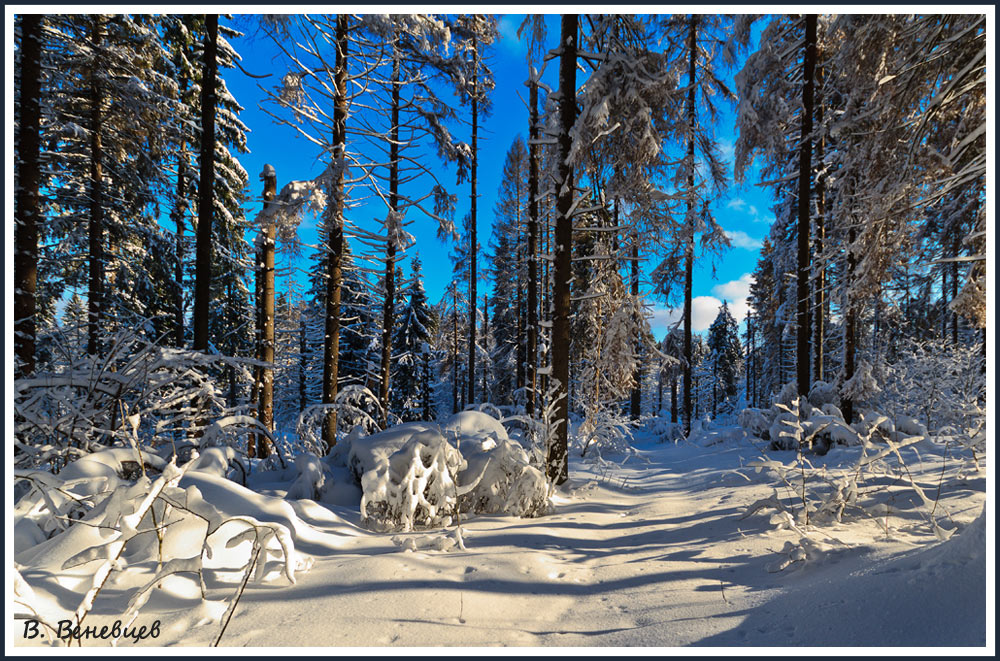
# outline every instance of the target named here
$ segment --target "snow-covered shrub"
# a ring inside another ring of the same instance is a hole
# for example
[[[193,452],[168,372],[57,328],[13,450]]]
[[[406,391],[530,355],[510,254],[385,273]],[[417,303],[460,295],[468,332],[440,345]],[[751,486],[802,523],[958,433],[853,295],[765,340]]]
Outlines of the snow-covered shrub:
[[[247,421],[244,417],[229,415],[209,373],[221,367],[244,370],[242,363],[238,360],[152,344],[134,333],[123,331],[114,336],[101,356],[86,355],[58,366],[49,372],[40,371],[28,378],[17,378],[14,383],[14,462],[18,468],[45,467],[57,471],[79,457],[114,446],[131,447],[139,435],[153,447],[176,441],[201,431],[203,444],[223,444],[231,441],[233,432]]]
[[[879,398],[879,408],[893,419],[898,431],[915,434],[924,429],[924,435],[952,437],[970,442],[977,437],[985,423],[985,405],[986,383],[981,346],[958,344],[939,340],[907,342],[899,352],[899,360],[885,367],[888,377]]]
[[[521,517],[532,517],[544,514],[548,511],[548,487],[544,473],[530,462],[529,455],[521,445],[507,438],[497,440],[490,438],[485,440],[468,442],[460,447],[468,467],[457,475],[461,484],[473,486],[472,490],[461,496],[459,502],[461,511],[488,514],[503,514]]]
[[[534,462],[529,451],[515,440],[510,439],[504,426],[493,417],[481,412],[469,410],[456,414],[441,427],[423,422],[404,423],[370,436],[352,433],[347,462],[362,487],[361,513],[366,525],[373,529],[407,531],[412,529],[449,525],[460,511],[521,516],[538,516],[548,508],[548,487],[541,464]]]
[[[373,433],[380,429],[380,425],[378,421],[382,414],[382,406],[378,399],[368,388],[358,385],[347,385],[339,390],[333,406],[337,412],[337,429],[338,437],[351,431],[354,427],[359,426],[367,433]]]
[[[441,431],[421,423],[406,423],[354,442],[351,451],[351,465],[359,476],[362,490],[361,507],[362,521],[371,529],[382,531],[391,530],[408,531],[420,527],[448,526],[455,514],[460,493],[454,477],[467,466],[459,451],[448,443]]]
[[[807,398],[810,404],[815,407],[820,408],[828,404],[833,404],[840,401],[838,390],[835,384],[831,384],[824,381],[816,381],[811,385]]]
[[[311,453],[304,453],[295,457],[294,465],[297,475],[287,491],[286,498],[291,499],[306,499],[319,500],[325,485],[325,474],[323,465],[319,457]]]
[[[624,453],[635,452],[630,442],[632,438],[632,429],[635,423],[627,416],[609,408],[603,408],[596,411],[589,412],[585,419],[581,422],[572,438],[572,448],[580,451],[581,456],[586,456],[588,451],[592,450],[594,454],[600,455],[606,453]]]
[[[765,409],[750,408],[746,408],[738,415],[738,425],[752,434],[769,441],[769,435],[765,436],[765,432],[769,430],[772,416],[770,411]]]
[[[682,440],[684,436],[682,423],[677,423],[671,422],[668,418],[661,416],[655,416],[646,420],[644,428],[646,433],[657,439],[659,443],[670,442],[676,442]]]
[[[198,466],[210,469],[217,461],[200,464],[196,459],[179,468],[172,457],[155,479],[145,475],[129,482],[110,472],[102,476],[70,477],[76,464],[106,465],[116,461],[105,451],[94,461],[90,456],[73,463],[60,476],[37,470],[15,470],[15,480],[30,482],[31,488],[15,505],[15,528],[18,532],[15,559],[19,566],[40,569],[55,576],[70,569],[75,577],[83,577],[83,591],[72,617],[74,625],[82,625],[106,586],[113,584],[116,595],[126,588],[129,599],[121,611],[124,627],[130,626],[158,587],[173,574],[193,575],[204,599],[206,589],[203,574],[203,560],[250,541],[250,553],[243,565],[244,579],[240,581],[223,618],[221,635],[251,574],[259,581],[265,580],[266,559],[271,554],[282,560],[281,571],[290,582],[295,582],[295,571],[308,565],[295,552],[293,539],[287,527],[279,523],[262,523],[250,515],[227,516],[203,499],[197,487],[180,487],[182,477],[199,474]],[[38,611],[29,591],[22,591],[17,603],[31,614]],[[95,479],[101,482],[99,489],[93,488]],[[211,480],[211,473],[200,473]]]

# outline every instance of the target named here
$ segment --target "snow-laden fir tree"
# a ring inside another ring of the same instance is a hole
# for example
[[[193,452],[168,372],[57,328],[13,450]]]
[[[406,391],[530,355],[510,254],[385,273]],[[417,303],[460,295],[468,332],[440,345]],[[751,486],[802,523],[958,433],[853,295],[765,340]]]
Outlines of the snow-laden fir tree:
[[[708,359],[712,366],[713,398],[712,412],[713,418],[719,413],[731,412],[735,402],[742,363],[742,349],[739,338],[737,322],[729,310],[728,302],[724,301],[708,331],[707,344],[709,355]]]

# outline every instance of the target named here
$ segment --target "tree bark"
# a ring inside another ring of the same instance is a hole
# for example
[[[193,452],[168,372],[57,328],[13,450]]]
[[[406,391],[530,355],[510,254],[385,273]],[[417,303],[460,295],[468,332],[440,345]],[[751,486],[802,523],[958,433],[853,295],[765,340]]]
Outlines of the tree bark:
[[[214,164],[215,134],[218,14],[206,14],[206,33],[204,43],[204,58],[201,94],[201,139],[199,161],[199,194],[198,225],[196,239],[195,292],[193,328],[193,348],[197,351],[208,351],[209,308],[211,295],[212,258],[212,231],[215,169]]]
[[[333,405],[338,393],[339,349],[341,318],[342,263],[344,250],[343,225],[344,199],[344,169],[346,165],[346,114],[347,110],[346,89],[347,76],[348,18],[344,13],[337,17],[335,69],[334,80],[335,87],[334,122],[332,141],[334,145],[334,157],[341,160],[333,183],[331,211],[327,219],[327,272],[324,331],[324,364],[322,402],[326,405]],[[323,439],[329,449],[336,444],[337,413],[331,406],[324,417]]]
[[[637,344],[637,351],[636,355],[637,365],[635,376],[636,381],[631,393],[630,404],[630,414],[632,420],[638,420],[641,414],[641,344]],[[631,257],[631,294],[634,302],[638,303],[639,289],[638,258],[638,237],[634,234],[632,238]],[[618,209],[618,201],[616,198],[615,203],[615,216],[617,225]]]
[[[537,109],[538,85],[534,78],[536,72],[532,71],[529,83],[529,177],[528,200],[529,209],[528,230],[529,273],[528,306],[528,345],[527,352],[529,357],[528,388],[526,403],[526,411],[530,417],[535,414],[537,401],[539,397],[538,390],[540,386],[537,373],[539,361],[538,351],[539,341],[540,302],[538,296],[540,275],[538,267],[538,246],[539,222],[538,189],[538,118]]]
[[[826,282],[825,263],[821,260],[817,266],[814,290],[813,321],[814,340],[813,345],[813,355],[814,359],[813,374],[816,381],[824,380],[824,351],[826,312],[825,292]],[[817,210],[814,237],[814,255],[821,255],[825,242],[825,177],[823,173],[825,142],[821,137],[816,143],[817,167],[820,171],[816,179],[816,198]],[[823,67],[818,67],[816,71],[818,92],[816,106],[817,126],[822,133],[824,104],[821,90],[823,85]]]
[[[88,354],[97,355],[100,350],[100,326],[103,314],[104,254],[103,248],[104,218],[104,193],[102,164],[103,156],[102,135],[103,121],[102,110],[103,96],[98,73],[102,68],[100,55],[103,41],[102,16],[94,16],[92,39],[93,61],[90,76],[91,151],[90,158],[90,182],[89,257],[88,326]]]
[[[276,194],[276,177],[266,177],[264,194],[266,226],[263,230],[262,255],[262,294],[260,314],[262,319],[261,358],[262,365],[259,398],[259,419],[263,427],[270,432],[274,432],[273,401],[273,370],[275,339],[275,252],[276,227],[274,221],[266,214]],[[271,453],[272,449],[266,436],[261,435],[258,440],[257,457],[268,457]]]
[[[384,282],[385,298],[383,305],[382,349],[381,360],[381,376],[379,397],[382,408],[381,426],[384,430],[388,425],[389,400],[392,336],[396,290],[395,275],[396,246],[391,235],[387,240]],[[400,221],[396,216],[398,212],[399,155],[398,149],[400,96],[399,91],[399,57],[394,48],[392,75],[390,146],[390,172],[389,213],[394,217],[393,224]]]
[[[556,430],[547,452],[547,478],[556,484],[563,484],[568,478],[569,356],[570,341],[572,222],[571,210],[574,193],[573,169],[568,161],[572,140],[570,133],[576,120],[576,82],[578,15],[564,13],[561,25],[559,79],[559,114],[560,126],[558,140],[556,184],[558,188],[555,236],[555,267],[553,288],[552,377],[556,384]]]
[[[477,262],[478,247],[477,242],[477,177],[478,155],[478,48],[476,38],[473,36],[473,49],[474,67],[472,84],[471,105],[472,116],[471,139],[472,160],[471,165],[470,224],[470,292],[468,362],[468,403],[476,402],[475,386],[476,354]]]
[[[538,269],[537,265],[538,231],[538,206],[537,202],[538,184],[537,139],[538,135],[537,122],[537,83],[532,80],[529,84],[529,169],[528,192],[528,281],[527,304],[527,376],[526,411],[529,418],[534,415],[535,409],[537,378],[538,314]]]
[[[36,318],[36,300],[38,247],[40,164],[40,114],[42,17],[37,14],[22,14],[21,26],[19,81],[20,85],[16,164],[15,259],[15,294],[14,307],[15,329],[15,353],[19,361],[17,376],[28,376],[35,372]]]
[[[817,15],[809,13],[806,17],[804,47],[801,127],[799,152],[798,204],[797,299],[797,350],[796,354],[797,374],[797,391],[800,396],[807,395],[811,383],[810,372],[810,294],[809,290],[810,270],[810,252],[809,248],[810,228],[812,129],[816,48]]]
[[[183,283],[184,277],[184,216],[187,205],[186,196],[186,174],[187,159],[186,146],[182,139],[178,156],[178,166],[176,186],[176,199],[173,211],[176,233],[175,237],[176,255],[175,270],[174,275],[176,288],[175,292],[174,309],[175,346],[182,348],[184,344],[185,323],[184,318],[184,288]]]
[[[845,314],[844,337],[844,382],[853,378],[855,370],[856,335],[857,316],[855,299],[849,289],[853,286],[856,264],[856,258],[854,252],[854,243],[856,239],[856,231],[853,217],[848,232],[846,285],[847,309]],[[841,397],[841,411],[846,422],[850,423],[853,419],[853,400],[848,397]]]
[[[687,156],[689,163],[687,202],[688,233],[685,250],[684,299],[684,334],[683,403],[684,434],[689,435],[691,430],[692,402],[692,281],[695,225],[694,220],[695,195],[694,184],[695,154],[695,141],[694,136],[696,117],[696,71],[697,19],[693,14],[689,19],[689,66],[688,70],[689,86],[687,102],[688,137]]]

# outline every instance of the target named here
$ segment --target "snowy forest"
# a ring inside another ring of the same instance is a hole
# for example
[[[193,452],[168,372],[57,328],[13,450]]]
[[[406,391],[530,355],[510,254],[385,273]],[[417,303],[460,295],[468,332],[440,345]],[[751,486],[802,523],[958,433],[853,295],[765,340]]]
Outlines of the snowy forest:
[[[753,646],[994,648],[993,533],[987,441],[988,301],[987,32],[994,14],[550,14],[546,15],[424,14],[19,14],[8,8],[14,78],[8,80],[8,125],[13,124],[12,347],[7,404],[13,467],[8,473],[9,651],[12,646],[741,647]],[[763,224],[732,224],[748,199],[765,212]],[[709,323],[698,316],[709,290],[717,292]]]

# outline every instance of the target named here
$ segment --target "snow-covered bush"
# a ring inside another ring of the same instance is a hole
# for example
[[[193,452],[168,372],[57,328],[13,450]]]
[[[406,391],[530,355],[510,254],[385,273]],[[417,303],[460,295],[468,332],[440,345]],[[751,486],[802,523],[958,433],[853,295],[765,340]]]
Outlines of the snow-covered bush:
[[[650,435],[657,439],[659,443],[670,442],[676,442],[684,439],[683,424],[679,422],[670,422],[668,418],[661,416],[654,416],[645,421],[645,431]]]
[[[406,425],[400,425],[353,443],[352,464],[365,471],[359,476],[363,493],[360,505],[362,520],[369,528],[380,531],[391,530],[408,531],[420,527],[450,526],[457,509],[459,490],[454,477],[467,466],[458,450],[451,446],[439,430],[431,429],[418,430]],[[402,445],[394,451],[388,450],[400,440]]]
[[[202,561],[250,541],[250,553],[242,562],[243,576],[222,619],[221,635],[251,574],[259,581],[266,580],[266,562],[269,554],[281,559],[281,573],[293,584],[296,570],[309,564],[296,554],[290,529],[279,523],[263,523],[248,514],[228,516],[204,500],[197,486],[180,487],[184,475],[200,474],[213,480],[211,471],[219,462],[216,456],[206,463],[194,460],[179,468],[172,457],[155,479],[145,474],[130,482],[109,470],[101,475],[89,474],[96,465],[110,468],[123,460],[107,450],[73,462],[59,475],[37,470],[15,470],[15,479],[32,485],[15,505],[15,562],[20,566],[40,569],[56,575],[70,570],[83,580],[84,591],[71,619],[75,626],[82,625],[106,586],[113,585],[115,595],[120,595],[123,587],[129,591],[121,620],[127,629],[167,577],[177,574],[191,575],[197,582],[203,600],[206,592]],[[30,613],[39,612],[28,589],[15,602]]]
[[[580,451],[581,456],[586,456],[589,450],[598,455],[605,453],[622,453],[635,452],[630,442],[632,438],[632,429],[635,423],[627,416],[609,408],[603,408],[598,410],[590,412],[577,428],[572,440],[572,447]]]
[[[459,504],[461,511],[490,514],[504,514],[523,517],[537,516],[546,513],[548,506],[548,486],[540,465],[534,465],[524,447],[511,439],[500,422],[484,413],[466,411],[455,415],[442,426],[443,433],[459,449],[467,463],[467,468],[458,474],[458,482],[471,490],[460,497]]]
[[[223,398],[208,375],[213,370],[224,366],[241,371],[244,365],[238,360],[152,344],[132,332],[123,331],[114,336],[105,352],[99,356],[86,355],[48,372],[39,372],[28,378],[17,378],[14,383],[14,462],[18,468],[43,467],[58,471],[79,457],[111,447],[131,447],[140,435],[153,448],[201,433],[201,445],[236,443],[248,428],[255,428],[257,420],[225,410]]]
[[[375,530],[409,530],[449,525],[460,511],[521,516],[538,516],[548,508],[548,488],[541,465],[532,460],[530,452],[517,441],[511,439],[501,422],[484,413],[470,410],[456,414],[442,426],[421,422],[404,423],[372,435],[351,434],[347,462],[362,488],[361,511],[364,524]]]

